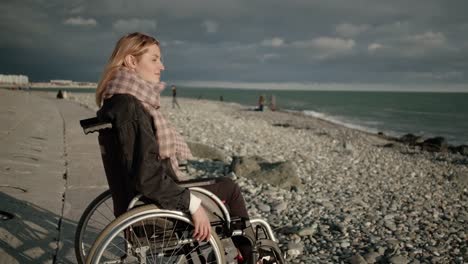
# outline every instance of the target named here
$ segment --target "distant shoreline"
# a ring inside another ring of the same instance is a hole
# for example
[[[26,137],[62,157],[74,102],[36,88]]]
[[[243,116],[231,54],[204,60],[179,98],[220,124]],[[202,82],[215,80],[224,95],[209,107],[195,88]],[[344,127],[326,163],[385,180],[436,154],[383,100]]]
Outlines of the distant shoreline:
[[[96,89],[98,87],[95,85],[78,85],[80,86],[74,85],[59,85],[55,84],[39,83],[34,83],[30,84],[30,86],[31,89],[50,88],[58,88],[77,89],[88,89],[92,88]]]
[[[356,98],[360,98],[362,105],[362,100],[367,101],[362,98],[373,94],[368,92],[359,93],[331,91],[327,92],[320,92],[311,95],[310,98],[316,100],[304,105],[300,100],[298,104],[293,104],[294,100],[298,98],[306,100],[306,95],[290,96],[298,92],[282,91],[275,91],[275,96],[282,99],[277,107],[284,111],[299,112],[303,115],[316,117],[329,122],[343,126],[372,134],[377,134],[380,132],[384,132],[386,136],[398,138],[406,134],[411,133],[418,134],[426,138],[441,136],[445,137],[448,143],[456,145],[467,145],[466,135],[462,132],[466,118],[461,118],[457,116],[453,117],[454,122],[452,126],[443,120],[450,120],[448,116],[439,123],[433,123],[430,119],[424,118],[428,116],[425,112],[431,113],[435,111],[419,110],[412,106],[418,104],[419,95],[424,96],[424,93],[419,93],[418,98],[411,100],[406,104],[412,107],[400,113],[396,114],[398,118],[408,119],[412,117],[415,124],[420,124],[417,122],[427,121],[429,125],[413,126],[409,123],[401,124],[395,121],[395,118],[387,118],[378,115],[370,114],[360,115],[359,112],[354,116],[350,114],[345,116],[340,112],[335,112],[326,110],[333,108],[333,104],[342,105],[336,103],[336,100],[330,101],[330,107],[325,107],[322,100],[317,98],[327,98],[331,96],[350,102],[356,103]],[[247,91],[239,89],[211,89],[193,90],[181,87],[181,98],[205,99],[213,101],[220,101],[219,96],[223,95],[225,102],[236,102],[248,108],[254,108],[256,103],[256,99],[261,91],[255,90]],[[95,94],[95,88],[87,88],[83,87],[77,88],[52,86],[50,87],[39,87],[31,88],[30,91],[37,92],[51,92],[56,95],[59,89],[68,93],[85,94]],[[403,98],[397,93],[390,93],[384,98]],[[423,102],[428,98],[439,98],[438,94],[427,93]],[[466,98],[466,94],[461,94],[455,98]],[[166,90],[161,96],[171,96]],[[392,109],[399,106],[390,105],[385,107]],[[468,109],[461,107],[457,113],[463,110],[465,113]],[[389,114],[395,115],[394,111],[387,113],[383,110],[383,114]],[[461,103],[454,105],[454,101],[450,101],[453,108]],[[366,119],[375,122],[370,124],[366,123]],[[408,92],[406,98],[415,95]],[[374,97],[382,98],[381,94],[372,96]],[[313,94],[317,91],[309,91]],[[415,117],[422,118],[424,119],[415,119]],[[446,129],[452,127],[454,129]]]
[[[0,88],[22,89],[28,89],[53,88],[57,88],[78,89],[96,89],[98,85],[94,84],[74,84],[70,85],[64,84],[41,83],[26,83],[20,84],[0,83]]]
[[[368,88],[357,88],[353,89],[337,88],[299,88],[295,87],[289,88],[280,88],[276,87],[266,88],[253,87],[249,88],[240,86],[239,87],[229,86],[222,87],[210,86],[186,85],[182,84],[177,87],[186,89],[190,89],[192,88],[197,89],[201,88],[206,89],[222,89],[243,90],[260,91],[265,92],[288,91],[300,91],[323,92],[380,92],[385,93],[389,92],[394,93],[459,93],[463,94],[468,93],[468,90],[458,89],[435,90],[427,89],[405,89],[407,90],[399,89],[376,89],[372,90]],[[68,84],[59,84],[40,82],[31,82],[33,83],[17,84],[10,84],[0,83],[0,88],[28,88],[32,89],[51,88],[81,89],[97,89],[97,83],[81,84],[76,83]]]

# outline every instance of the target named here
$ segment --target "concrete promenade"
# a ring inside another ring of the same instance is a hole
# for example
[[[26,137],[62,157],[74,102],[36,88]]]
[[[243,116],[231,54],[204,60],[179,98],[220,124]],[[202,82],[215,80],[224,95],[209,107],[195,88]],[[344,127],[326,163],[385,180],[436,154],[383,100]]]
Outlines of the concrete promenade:
[[[76,263],[74,252],[74,234],[78,220],[88,203],[101,192],[108,188],[102,166],[96,134],[84,136],[78,120],[94,116],[95,112],[69,101],[56,99],[46,94],[4,90],[0,89],[0,208],[2,219],[0,223],[0,263]],[[14,217],[9,220],[9,213]]]

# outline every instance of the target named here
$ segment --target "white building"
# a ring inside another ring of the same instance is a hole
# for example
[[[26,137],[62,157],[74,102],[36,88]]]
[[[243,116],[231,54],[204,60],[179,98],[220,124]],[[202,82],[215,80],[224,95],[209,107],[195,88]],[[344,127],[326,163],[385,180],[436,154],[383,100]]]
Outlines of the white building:
[[[73,84],[73,81],[71,80],[50,80],[50,83],[57,85],[69,85]]]
[[[29,83],[29,79],[28,76],[22,75],[6,75],[0,74],[0,83],[13,84],[27,84]]]

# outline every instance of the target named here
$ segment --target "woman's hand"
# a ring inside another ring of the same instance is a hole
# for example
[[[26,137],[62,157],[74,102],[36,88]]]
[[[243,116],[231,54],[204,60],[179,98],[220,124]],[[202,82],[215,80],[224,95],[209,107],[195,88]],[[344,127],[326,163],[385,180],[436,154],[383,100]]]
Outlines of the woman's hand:
[[[193,221],[195,229],[194,232],[193,237],[197,240],[201,241],[205,241],[209,240],[210,236],[211,228],[210,222],[206,213],[202,206],[199,206],[199,207],[192,216]]]

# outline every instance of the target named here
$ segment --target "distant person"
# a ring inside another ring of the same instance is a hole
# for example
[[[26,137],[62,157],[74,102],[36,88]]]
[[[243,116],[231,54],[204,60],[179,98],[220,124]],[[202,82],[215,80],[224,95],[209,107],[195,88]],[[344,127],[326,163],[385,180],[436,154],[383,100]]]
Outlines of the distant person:
[[[60,88],[56,96],[57,99],[64,99],[64,95],[61,89]]]
[[[220,99],[220,101],[223,102],[224,100],[223,96],[221,94]]]
[[[254,110],[257,111],[263,111],[264,108],[265,98],[263,95],[260,95],[258,101],[258,105],[256,109]]]
[[[270,107],[271,111],[276,111],[276,99],[275,95],[271,95],[270,100]]]
[[[180,105],[178,104],[177,97],[177,90],[175,85],[173,85],[171,86],[172,92],[172,99],[173,97],[172,104],[172,108],[175,108],[176,105],[180,110]]]

